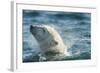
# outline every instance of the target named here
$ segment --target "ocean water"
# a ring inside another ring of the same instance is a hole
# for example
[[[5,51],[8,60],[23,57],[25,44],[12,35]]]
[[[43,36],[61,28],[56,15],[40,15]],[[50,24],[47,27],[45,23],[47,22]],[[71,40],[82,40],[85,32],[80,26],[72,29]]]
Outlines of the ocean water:
[[[70,56],[63,59],[64,60],[86,60],[91,59],[91,13],[74,12],[63,12],[57,11],[59,12],[53,11],[45,11],[29,10],[23,10],[23,54],[22,52],[23,56],[23,62],[39,62],[39,56],[38,56],[40,49],[38,44],[36,40],[32,35],[30,32],[30,25],[48,25],[54,28],[58,31],[62,38],[66,46],[67,45],[68,47],[68,51],[70,54]]]

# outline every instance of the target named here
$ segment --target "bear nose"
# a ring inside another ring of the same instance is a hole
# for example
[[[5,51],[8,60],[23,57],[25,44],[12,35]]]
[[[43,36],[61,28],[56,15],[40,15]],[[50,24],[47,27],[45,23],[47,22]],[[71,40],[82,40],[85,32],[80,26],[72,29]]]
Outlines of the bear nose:
[[[32,24],[30,27],[30,30],[36,29],[35,28]]]
[[[34,27],[31,25],[30,28],[30,33],[32,31]]]
[[[33,26],[31,24],[30,29],[33,29]]]

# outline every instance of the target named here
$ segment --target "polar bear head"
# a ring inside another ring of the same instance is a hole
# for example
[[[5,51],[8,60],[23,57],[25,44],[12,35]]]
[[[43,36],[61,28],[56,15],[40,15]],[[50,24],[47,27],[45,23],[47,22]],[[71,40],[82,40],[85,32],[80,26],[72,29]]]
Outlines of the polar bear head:
[[[60,35],[57,31],[57,30],[54,29],[54,28],[47,25],[31,25],[30,27],[30,31],[32,34],[36,39],[40,46],[40,48],[43,54],[47,55],[45,56],[49,55],[50,58],[50,54],[52,56],[59,54],[63,54],[63,56],[66,52],[67,47],[65,45]]]

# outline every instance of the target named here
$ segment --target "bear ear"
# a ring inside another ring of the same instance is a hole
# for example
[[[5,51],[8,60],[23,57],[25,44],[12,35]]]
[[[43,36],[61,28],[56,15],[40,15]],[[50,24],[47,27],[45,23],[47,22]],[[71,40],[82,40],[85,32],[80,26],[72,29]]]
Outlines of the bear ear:
[[[58,43],[59,42],[55,41],[55,44],[58,45]]]
[[[56,41],[54,41],[49,44],[52,46],[58,45],[58,42]]]

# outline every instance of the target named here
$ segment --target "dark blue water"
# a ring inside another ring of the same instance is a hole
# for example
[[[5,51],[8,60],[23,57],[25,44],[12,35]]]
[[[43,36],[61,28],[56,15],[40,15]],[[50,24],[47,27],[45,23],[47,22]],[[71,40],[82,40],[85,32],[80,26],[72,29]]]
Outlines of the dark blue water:
[[[23,10],[23,62],[34,62],[38,61],[39,58],[38,55],[39,50],[40,52],[38,44],[35,38],[31,35],[30,30],[30,25],[43,25],[43,24],[51,26],[55,28],[60,34],[63,39],[65,44],[67,45],[69,49],[68,50],[71,56],[69,57],[67,57],[63,60],[78,60],[91,59],[91,15],[90,13],[74,12],[64,12],[48,11],[44,11],[28,10]]]

